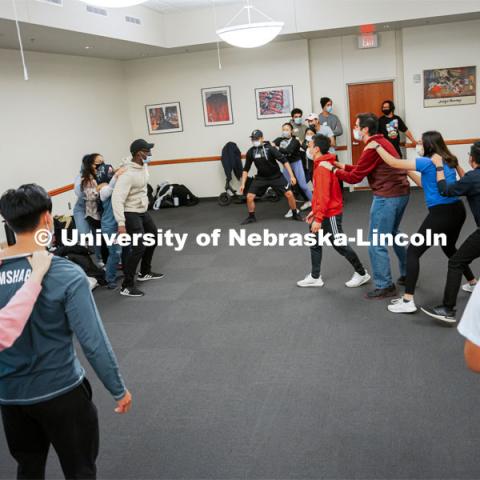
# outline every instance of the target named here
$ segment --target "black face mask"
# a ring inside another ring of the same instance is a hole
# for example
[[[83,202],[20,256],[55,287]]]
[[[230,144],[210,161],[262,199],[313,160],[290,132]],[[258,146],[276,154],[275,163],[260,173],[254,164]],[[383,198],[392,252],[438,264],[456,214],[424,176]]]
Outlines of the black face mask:
[[[393,111],[390,109],[382,109],[383,114],[388,115]]]

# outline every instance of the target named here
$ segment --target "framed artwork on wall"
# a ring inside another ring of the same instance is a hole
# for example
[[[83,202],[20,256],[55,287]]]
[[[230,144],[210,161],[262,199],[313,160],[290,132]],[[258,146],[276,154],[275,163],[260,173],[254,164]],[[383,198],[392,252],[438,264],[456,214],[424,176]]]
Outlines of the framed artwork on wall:
[[[293,88],[292,84],[287,86],[256,88],[255,91],[257,119],[263,119],[289,117],[294,104],[293,92]]]
[[[181,132],[183,131],[183,126],[181,113],[180,102],[173,102],[169,103],[165,103],[153,105],[146,105],[146,112],[149,135],[157,134]]]
[[[472,104],[476,103],[476,66],[470,66],[466,67],[459,67],[423,70],[424,84],[424,107],[430,107],[460,105]]]
[[[224,86],[222,87],[217,87],[205,88],[201,90],[205,126],[215,126],[233,124],[233,117],[231,101],[231,93],[230,86]]]

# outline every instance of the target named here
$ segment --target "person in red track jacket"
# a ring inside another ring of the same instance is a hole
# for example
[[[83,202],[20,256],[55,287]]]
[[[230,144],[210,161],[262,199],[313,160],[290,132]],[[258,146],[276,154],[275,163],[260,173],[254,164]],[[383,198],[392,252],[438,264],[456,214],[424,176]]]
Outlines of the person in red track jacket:
[[[310,154],[314,158],[312,212],[307,216],[307,221],[310,225],[310,231],[318,235],[317,244],[310,247],[312,268],[310,273],[302,280],[296,283],[300,287],[322,287],[324,283],[321,277],[322,243],[319,233],[321,229],[324,239],[328,238],[337,252],[346,258],[353,267],[355,271],[351,279],[344,284],[348,287],[358,287],[370,281],[370,276],[363,266],[354,250],[344,241],[339,239],[339,235],[343,236],[342,223],[343,202],[341,189],[338,180],[332,172],[317,165],[321,162],[328,162],[333,165],[336,159],[335,155],[328,153],[330,146],[330,139],[323,135],[316,135],[309,145]]]

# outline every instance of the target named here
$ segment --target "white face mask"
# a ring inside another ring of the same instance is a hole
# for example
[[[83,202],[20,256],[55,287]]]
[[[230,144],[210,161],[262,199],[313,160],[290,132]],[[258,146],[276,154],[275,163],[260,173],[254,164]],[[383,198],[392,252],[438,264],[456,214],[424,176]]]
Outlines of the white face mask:
[[[358,129],[354,129],[353,131],[353,135],[354,139],[358,141],[362,141],[363,137],[363,136],[360,130]]]
[[[416,152],[419,157],[423,157],[424,155],[424,148],[422,144],[417,144],[416,147]]]
[[[282,132],[282,137],[285,138],[290,138],[291,134],[290,131],[285,130],[283,131]]]
[[[261,142],[258,140],[254,140],[252,143],[253,146],[258,148],[259,147],[261,146]]]
[[[308,143],[309,142],[313,139],[313,136],[309,135],[305,137],[305,139]]]

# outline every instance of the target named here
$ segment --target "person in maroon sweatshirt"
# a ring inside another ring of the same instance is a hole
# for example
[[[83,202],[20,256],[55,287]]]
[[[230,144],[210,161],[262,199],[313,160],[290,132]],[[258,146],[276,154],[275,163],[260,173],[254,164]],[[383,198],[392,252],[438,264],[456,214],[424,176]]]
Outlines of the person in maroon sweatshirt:
[[[399,226],[409,199],[410,189],[406,171],[392,168],[382,160],[376,149],[364,149],[356,165],[348,165],[338,162],[333,165],[329,162],[321,162],[321,166],[333,172],[339,180],[352,184],[358,183],[367,177],[373,193],[373,198],[370,215],[369,240],[370,244],[368,248],[375,286],[374,290],[367,293],[366,298],[373,299],[391,297],[398,293],[392,279],[388,246],[376,245],[372,234],[390,234],[394,236],[399,233]],[[390,142],[378,133],[378,118],[372,113],[358,114],[353,134],[356,141],[362,141],[365,145],[374,140],[393,156],[399,158],[398,153]],[[399,284],[405,284],[406,268],[406,247],[394,244],[393,248],[398,258],[400,273]]]
[[[321,229],[325,239],[329,239],[336,251],[347,259],[354,269],[354,273],[351,279],[344,284],[348,287],[358,287],[370,281],[370,276],[363,266],[357,255],[349,245],[345,245],[340,235],[344,237],[342,226],[343,199],[340,185],[334,174],[326,169],[316,166],[323,161],[333,166],[336,156],[328,152],[331,145],[329,137],[322,135],[317,135],[309,143],[310,153],[314,161],[312,211],[307,218],[312,233],[318,234]],[[302,280],[296,283],[300,287],[322,287],[324,283],[320,274],[322,257],[322,243],[318,237],[316,245],[310,247],[312,268],[310,273]],[[330,233],[330,238],[326,236]]]

